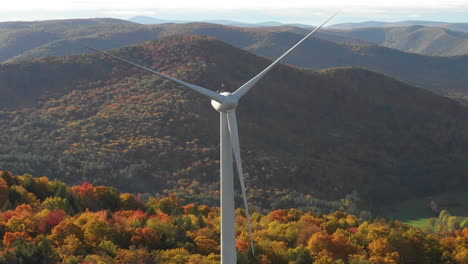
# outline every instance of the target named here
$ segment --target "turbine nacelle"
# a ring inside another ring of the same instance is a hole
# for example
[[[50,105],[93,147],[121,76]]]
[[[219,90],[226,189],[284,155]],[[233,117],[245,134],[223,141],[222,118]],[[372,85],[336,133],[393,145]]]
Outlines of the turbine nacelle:
[[[216,111],[221,112],[229,112],[234,110],[237,106],[238,102],[238,98],[236,97],[232,94],[228,92],[222,92],[219,94],[223,96],[223,98],[222,102],[219,102],[215,100],[211,100],[211,104]]]

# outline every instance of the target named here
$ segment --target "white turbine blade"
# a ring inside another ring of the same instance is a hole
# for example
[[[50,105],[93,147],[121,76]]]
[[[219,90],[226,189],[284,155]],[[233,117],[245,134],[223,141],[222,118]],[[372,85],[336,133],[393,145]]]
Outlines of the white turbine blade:
[[[139,68],[145,70],[162,77],[173,81],[197,92],[210,98],[211,99],[221,103],[224,101],[224,96],[219,94],[218,93],[202,87],[182,81],[172,77],[145,67],[118,57],[102,51],[92,48],[82,44],[79,44],[82,46],[89,49],[105,55],[109,56],[126,63],[130,64]]]
[[[254,247],[252,230],[251,225],[250,214],[248,209],[248,205],[245,185],[242,166],[240,153],[240,149],[238,131],[236,115],[234,111],[227,113],[228,119],[228,125],[232,148],[233,151],[239,177],[241,188],[247,218],[249,234],[250,234],[251,245],[252,249],[252,253],[255,254]]]
[[[316,32],[334,17],[337,15],[335,14],[329,18],[318,27],[316,28],[297,43],[277,59],[270,65],[257,75],[253,78],[247,82],[235,91],[233,94],[237,99],[239,99],[249,91],[263,76],[267,73],[286,56],[298,46]]]

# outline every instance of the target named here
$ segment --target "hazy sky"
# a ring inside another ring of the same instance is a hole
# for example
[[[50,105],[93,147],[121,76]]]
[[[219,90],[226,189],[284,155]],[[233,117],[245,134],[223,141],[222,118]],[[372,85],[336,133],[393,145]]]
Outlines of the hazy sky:
[[[215,0],[124,0],[45,0],[38,1],[28,0],[3,0],[0,10],[0,21],[36,20],[70,18],[109,17],[121,18],[125,19],[133,16],[142,15],[166,19],[194,20],[225,19],[249,22],[273,21],[316,24],[335,11],[340,11],[340,15],[335,19],[334,23],[342,22],[375,20],[386,21],[415,20],[432,20],[452,22],[468,22],[468,0],[389,0],[385,1],[377,0],[328,0],[324,1],[290,0],[231,0],[227,1]]]

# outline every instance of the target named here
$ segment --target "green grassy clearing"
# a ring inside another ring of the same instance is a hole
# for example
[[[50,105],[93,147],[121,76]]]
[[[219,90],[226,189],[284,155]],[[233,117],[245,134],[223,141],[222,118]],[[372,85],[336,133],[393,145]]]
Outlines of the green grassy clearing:
[[[439,207],[439,210],[447,210],[451,215],[458,216],[468,217],[468,192],[453,192],[449,193],[446,193],[435,196],[403,201],[399,203],[393,204],[382,209],[378,215],[388,219],[399,220],[411,225],[417,226],[421,228],[430,226],[429,222],[430,218],[438,217],[437,213],[433,212],[429,206],[429,202],[433,199]]]

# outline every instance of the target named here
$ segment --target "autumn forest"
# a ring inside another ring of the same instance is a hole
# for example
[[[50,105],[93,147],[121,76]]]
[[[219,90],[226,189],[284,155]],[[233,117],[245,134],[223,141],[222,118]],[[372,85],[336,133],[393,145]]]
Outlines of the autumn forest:
[[[219,208],[200,204],[188,203],[176,196],[144,196],[118,192],[114,187],[96,186],[86,182],[78,186],[70,187],[59,181],[51,181],[46,177],[34,178],[30,175],[15,176],[3,170],[0,174],[0,200],[4,209],[1,214],[0,231],[3,238],[0,259],[1,263],[167,263],[175,264],[194,263],[219,263]],[[318,215],[312,212],[304,212],[294,209],[275,210],[267,214],[256,213],[252,214],[256,255],[251,254],[244,210],[240,209],[236,211],[238,263],[355,263],[465,263],[468,259],[468,227],[459,230],[459,226],[468,226],[468,219],[455,219],[443,211],[433,230],[423,230],[399,222],[380,219],[365,221],[353,215],[342,212]]]
[[[0,216],[0,263],[97,263],[128,263],[197,264],[220,263],[219,154],[219,118],[206,99],[172,82],[99,54],[90,54],[77,44],[82,42],[180,79],[217,91],[233,91],[271,63],[273,58],[306,30],[298,27],[243,28],[200,23],[170,24],[146,26],[115,19],[85,19],[26,23],[0,23]],[[433,56],[392,49],[358,39],[367,30],[343,32],[323,31],[283,64],[277,66],[243,99],[238,109],[241,149],[252,221],[255,255],[251,248],[239,184],[235,181],[235,193],[238,263],[285,264],[468,264],[468,132],[467,80],[465,70],[468,59],[461,46],[453,47],[456,57]],[[403,208],[417,216],[413,219],[401,217]],[[404,207],[412,202],[422,204],[419,208]],[[427,72],[417,71],[427,65]]]

